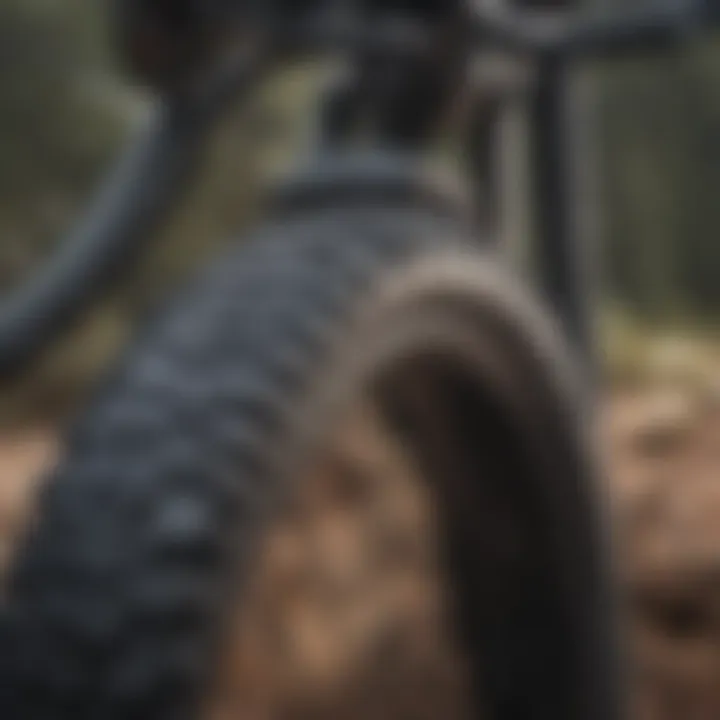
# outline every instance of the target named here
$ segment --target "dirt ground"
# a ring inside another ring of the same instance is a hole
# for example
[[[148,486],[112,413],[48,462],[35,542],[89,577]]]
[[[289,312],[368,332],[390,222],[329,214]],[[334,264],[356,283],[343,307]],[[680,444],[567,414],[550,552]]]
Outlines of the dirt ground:
[[[668,389],[644,394],[612,398],[608,404],[604,425],[608,466],[615,511],[618,551],[630,603],[632,648],[635,654],[634,698],[636,720],[717,720],[720,716],[720,396]]]
[[[630,613],[628,628],[633,654],[633,720],[717,720],[720,716],[720,397],[671,389],[614,393],[607,399],[601,423],[601,440],[608,467],[620,565],[624,575]],[[54,433],[45,429],[0,436],[0,568],[9,557],[13,540],[20,531],[31,506],[32,489],[55,454]]]

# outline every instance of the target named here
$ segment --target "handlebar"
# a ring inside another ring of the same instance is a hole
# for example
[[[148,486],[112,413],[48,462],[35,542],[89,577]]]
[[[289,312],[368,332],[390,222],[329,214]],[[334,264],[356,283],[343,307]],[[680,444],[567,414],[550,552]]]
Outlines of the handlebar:
[[[478,9],[475,14],[475,23],[478,42],[494,45],[507,50],[535,54],[550,54],[569,58],[601,56],[612,56],[661,50],[682,42],[708,28],[720,26],[720,2],[716,0],[674,0],[643,9],[623,12],[613,16],[575,19],[565,13],[541,15],[515,11]]]

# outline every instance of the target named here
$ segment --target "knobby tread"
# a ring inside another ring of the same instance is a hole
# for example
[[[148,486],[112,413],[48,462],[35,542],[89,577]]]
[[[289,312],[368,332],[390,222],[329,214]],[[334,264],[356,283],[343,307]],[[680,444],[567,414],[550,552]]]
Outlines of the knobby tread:
[[[273,449],[293,404],[310,381],[321,357],[373,281],[413,255],[465,243],[454,223],[411,210],[327,212],[270,225],[203,274],[150,328],[130,351],[69,434],[64,459],[43,490],[37,519],[16,560],[0,610],[0,716],[5,720],[152,720],[195,718],[198,695],[206,680],[230,567],[242,581],[243,553],[251,553],[254,530],[274,492]]]
[[[421,209],[335,209],[292,214],[260,229],[255,236],[210,267],[151,323],[101,388],[79,422],[69,431],[63,460],[42,491],[37,516],[20,549],[0,603],[0,719],[9,720],[198,720],[199,706],[210,682],[227,606],[242,588],[265,521],[287,477],[278,467],[298,407],[317,390],[337,347],[351,343],[354,317],[390,277],[399,278],[417,259],[424,263],[484,254],[463,222]],[[513,337],[523,360],[516,367],[533,367],[556,408],[564,404],[561,353],[547,339],[533,309],[490,259],[482,259],[483,268],[503,286],[487,310]]]

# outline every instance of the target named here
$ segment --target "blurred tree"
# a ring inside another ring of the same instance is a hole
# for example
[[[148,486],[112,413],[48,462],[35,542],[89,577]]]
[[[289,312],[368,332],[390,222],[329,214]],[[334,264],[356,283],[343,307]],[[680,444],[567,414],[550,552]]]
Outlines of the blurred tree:
[[[720,316],[720,204],[717,199],[720,188],[720,45],[708,43],[660,59],[608,65],[603,74],[602,101],[607,264],[612,293],[638,314],[653,320],[700,318],[717,321]]]
[[[69,222],[79,202],[95,179],[98,171],[111,154],[125,122],[119,102],[112,102],[107,59],[101,51],[103,32],[99,3],[89,3],[76,0],[4,0],[0,7],[0,208],[0,236],[2,240],[0,283],[6,284],[31,267],[36,258],[54,241],[59,229]]]

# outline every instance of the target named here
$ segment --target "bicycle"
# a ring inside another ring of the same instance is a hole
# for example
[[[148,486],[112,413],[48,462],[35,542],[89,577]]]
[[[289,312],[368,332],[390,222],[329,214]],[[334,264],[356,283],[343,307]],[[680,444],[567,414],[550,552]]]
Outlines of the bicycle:
[[[615,596],[603,506],[587,441],[583,379],[562,336],[567,333],[588,356],[588,300],[578,279],[578,249],[573,242],[562,131],[565,71],[580,56],[666,46],[717,17],[711,4],[688,2],[621,19],[580,21],[569,9],[540,14],[459,2],[312,3],[300,8],[280,3],[185,17],[172,31],[127,13],[120,16],[121,41],[136,70],[166,98],[153,124],[128,153],[85,224],[40,277],[8,302],[0,319],[0,369],[8,377],[69,322],[128,261],[177,195],[212,124],[226,106],[278,65],[304,53],[339,52],[353,71],[320,102],[318,148],[305,167],[276,190],[266,226],[203,274],[130,351],[68,437],[64,458],[42,493],[39,515],[18,553],[0,611],[0,715],[10,720],[209,718],[538,718],[604,720],[622,717],[623,696]],[[560,328],[508,269],[492,244],[493,212],[479,213],[480,181],[499,191],[490,152],[496,117],[471,84],[466,141],[470,178],[451,191],[420,163],[480,47],[521,56],[539,71],[531,90],[541,283],[565,325]]]

